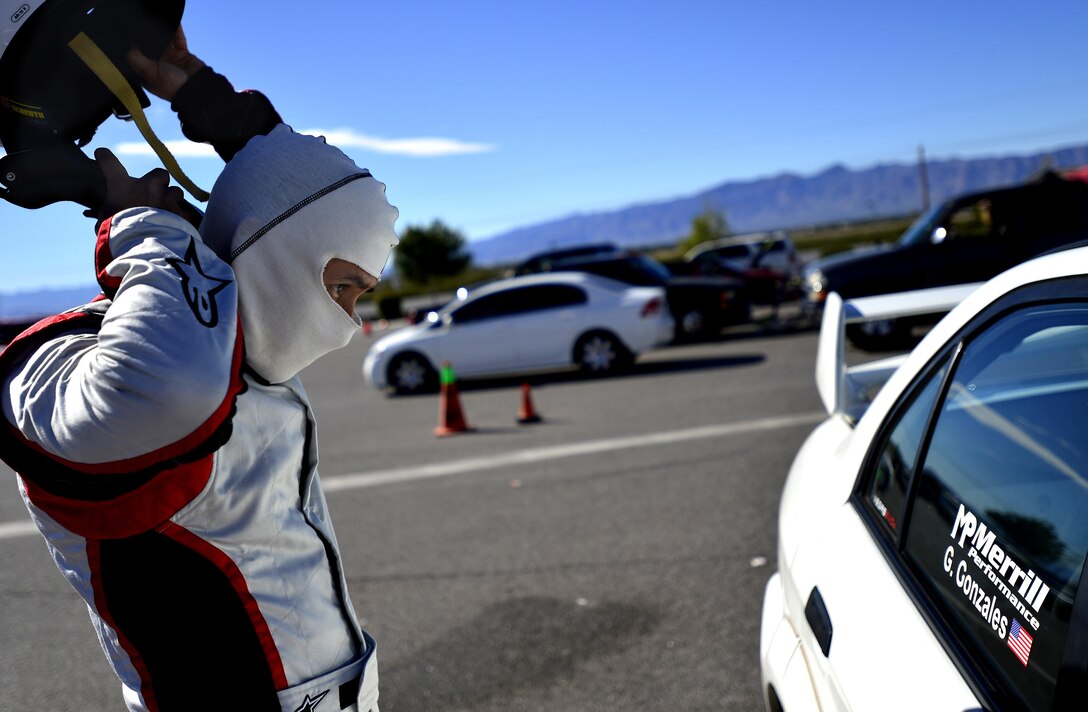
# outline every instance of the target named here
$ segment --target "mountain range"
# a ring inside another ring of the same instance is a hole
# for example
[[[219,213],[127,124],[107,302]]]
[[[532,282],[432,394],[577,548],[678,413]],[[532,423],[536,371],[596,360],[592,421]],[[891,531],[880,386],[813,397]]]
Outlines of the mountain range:
[[[610,242],[629,249],[673,245],[689,232],[693,218],[709,208],[724,212],[731,230],[738,233],[776,229],[795,229],[823,224],[908,215],[922,210],[922,171],[917,163],[889,163],[856,170],[838,164],[808,177],[789,172],[772,177],[723,183],[692,195],[589,214],[579,214],[515,229],[466,244],[476,264],[488,266],[513,264],[537,252],[585,243]],[[924,165],[931,204],[962,193],[1023,182],[1047,168],[1064,169],[1088,165],[1088,146],[1077,146],[1026,155],[988,158],[932,160]],[[99,291],[96,285],[83,287],[0,294],[0,319],[20,319],[53,313],[87,301]]]
[[[733,233],[797,228],[886,217],[899,217],[922,211],[923,173],[919,164],[888,163],[854,171],[838,164],[809,177],[787,172],[773,177],[723,183],[690,196],[636,205],[608,212],[579,214],[516,229],[468,243],[477,265],[511,265],[534,253],[586,243],[611,242],[627,248],[646,248],[673,245],[689,233],[693,218],[708,209],[723,211]],[[966,192],[1023,182],[1046,168],[1063,169],[1088,165],[1088,145],[1019,156],[926,161],[925,174],[931,205]]]
[[[84,286],[57,288],[47,288],[9,293],[0,293],[0,323],[4,320],[26,320],[56,313],[86,303],[95,297],[101,291],[97,284],[89,284]]]

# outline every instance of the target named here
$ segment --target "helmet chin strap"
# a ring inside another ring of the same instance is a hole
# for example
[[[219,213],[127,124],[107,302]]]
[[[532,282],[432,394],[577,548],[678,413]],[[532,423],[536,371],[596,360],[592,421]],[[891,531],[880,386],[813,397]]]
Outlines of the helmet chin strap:
[[[169,150],[156,135],[148,122],[137,97],[130,84],[102,50],[82,31],[67,44],[125,107],[137,125],[141,133],[174,179],[194,197],[201,202],[208,202],[209,194],[194,184],[182,170],[174,157]]]

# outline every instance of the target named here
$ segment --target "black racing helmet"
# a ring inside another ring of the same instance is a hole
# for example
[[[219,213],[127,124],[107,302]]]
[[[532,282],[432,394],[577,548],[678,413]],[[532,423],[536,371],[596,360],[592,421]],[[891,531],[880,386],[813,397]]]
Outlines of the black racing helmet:
[[[126,61],[128,50],[135,45],[148,57],[161,57],[179,28],[185,0],[0,0],[0,143],[6,154],[0,158],[0,198],[30,210],[67,199],[82,204],[93,213],[105,198],[105,181],[96,163],[81,151],[110,114],[129,119],[129,110],[69,44],[74,38],[81,47],[91,44],[120,75],[117,86],[132,89],[129,105],[134,112],[151,105],[138,77]]]
[[[0,143],[8,153],[66,143],[85,146],[110,114],[126,117],[125,107],[67,45],[78,33],[85,33],[107,56],[131,84],[143,107],[150,104],[138,77],[128,65],[125,56],[133,44],[149,57],[160,57],[167,48],[180,24],[185,0],[0,0],[0,129]]]

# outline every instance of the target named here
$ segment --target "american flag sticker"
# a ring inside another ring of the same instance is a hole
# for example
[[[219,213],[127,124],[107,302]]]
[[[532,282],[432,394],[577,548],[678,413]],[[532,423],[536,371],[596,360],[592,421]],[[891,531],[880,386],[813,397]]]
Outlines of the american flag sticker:
[[[1032,636],[1027,633],[1016,619],[1014,619],[1007,639],[1008,646],[1025,667],[1027,666],[1033,641]]]

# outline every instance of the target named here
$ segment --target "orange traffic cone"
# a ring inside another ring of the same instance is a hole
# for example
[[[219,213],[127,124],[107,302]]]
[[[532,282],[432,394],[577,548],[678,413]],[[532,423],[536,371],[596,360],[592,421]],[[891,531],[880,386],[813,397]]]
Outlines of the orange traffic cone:
[[[443,364],[440,376],[441,388],[441,397],[439,417],[439,425],[434,432],[435,436],[442,437],[473,430],[467,423],[461,406],[454,373],[450,364],[447,362]]]
[[[530,385],[528,382],[524,382],[521,387],[521,404],[517,421],[520,424],[527,424],[538,423],[542,421],[541,417],[535,410],[532,398]]]

